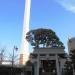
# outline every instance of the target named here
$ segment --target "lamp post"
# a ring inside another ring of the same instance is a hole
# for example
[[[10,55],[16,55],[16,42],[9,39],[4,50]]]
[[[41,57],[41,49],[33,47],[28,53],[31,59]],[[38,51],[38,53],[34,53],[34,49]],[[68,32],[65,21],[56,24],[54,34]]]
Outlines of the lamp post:
[[[17,46],[14,46],[13,50],[12,59],[12,75],[14,74],[13,71],[14,64],[15,56],[15,51],[19,50],[18,49]]]
[[[14,46],[13,50],[12,61],[12,67],[14,64],[15,54],[15,50],[16,52],[18,50],[17,46]]]

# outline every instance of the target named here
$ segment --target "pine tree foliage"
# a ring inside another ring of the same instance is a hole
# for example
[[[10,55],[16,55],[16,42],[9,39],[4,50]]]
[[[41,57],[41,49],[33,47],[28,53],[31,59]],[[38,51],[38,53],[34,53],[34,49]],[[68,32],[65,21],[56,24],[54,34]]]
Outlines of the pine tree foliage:
[[[49,29],[46,29],[40,28],[38,29],[32,30],[27,33],[26,35],[26,39],[32,46],[36,47],[40,48],[39,47],[49,48],[58,47],[56,48],[64,47],[62,42],[61,42],[56,34],[53,30]]]

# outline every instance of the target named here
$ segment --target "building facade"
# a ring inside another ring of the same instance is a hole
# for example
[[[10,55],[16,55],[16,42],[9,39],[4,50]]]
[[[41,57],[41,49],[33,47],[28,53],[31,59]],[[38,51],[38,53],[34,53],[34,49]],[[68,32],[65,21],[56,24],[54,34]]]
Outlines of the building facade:
[[[68,49],[69,53],[73,50],[75,50],[75,37],[74,37],[70,39],[68,39]]]
[[[72,63],[73,75],[75,75],[75,61],[74,63],[75,59],[75,37],[71,38],[68,40],[68,48],[70,59],[70,60]]]

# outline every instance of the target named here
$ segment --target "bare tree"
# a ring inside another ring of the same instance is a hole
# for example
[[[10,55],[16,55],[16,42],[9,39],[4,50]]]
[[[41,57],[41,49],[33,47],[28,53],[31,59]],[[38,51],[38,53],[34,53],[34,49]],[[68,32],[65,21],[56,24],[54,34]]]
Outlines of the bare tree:
[[[2,64],[4,57],[4,51],[6,50],[2,49],[0,51],[0,64]]]

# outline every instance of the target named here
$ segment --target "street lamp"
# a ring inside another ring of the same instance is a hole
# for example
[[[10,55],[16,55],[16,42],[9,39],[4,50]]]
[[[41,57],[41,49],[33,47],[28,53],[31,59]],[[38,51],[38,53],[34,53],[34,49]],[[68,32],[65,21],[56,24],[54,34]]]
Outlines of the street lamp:
[[[14,64],[15,54],[14,56],[16,50],[17,51],[18,50],[17,46],[14,46],[13,50],[12,61],[12,67]]]
[[[14,46],[13,50],[12,59],[12,69],[11,67],[12,71],[12,75],[14,74],[13,71],[14,62],[15,58],[15,51],[19,50],[18,49],[17,46]]]

